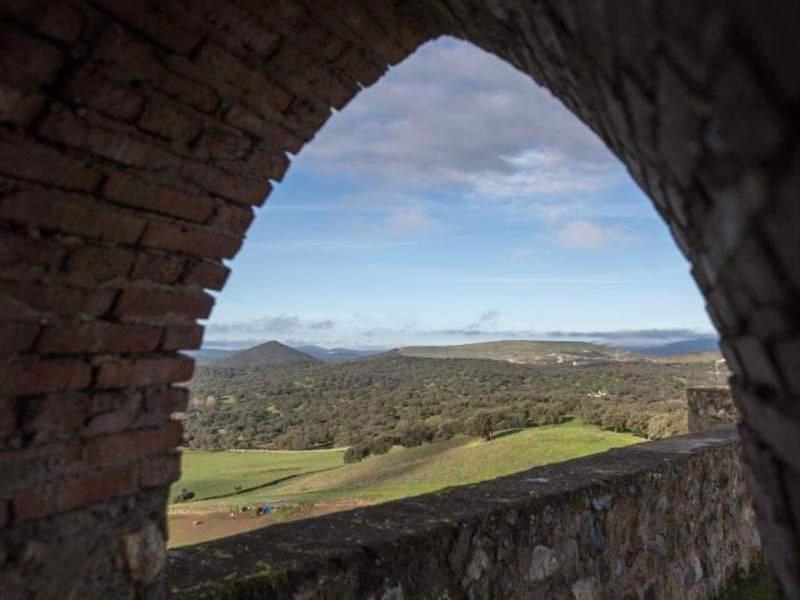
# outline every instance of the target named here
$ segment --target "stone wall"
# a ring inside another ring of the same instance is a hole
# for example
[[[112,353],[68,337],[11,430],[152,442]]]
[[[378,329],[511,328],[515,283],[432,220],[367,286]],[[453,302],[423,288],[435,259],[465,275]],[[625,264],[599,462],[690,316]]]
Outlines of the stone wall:
[[[333,113],[423,43],[442,35],[459,36],[502,58],[547,87],[603,139],[650,198],[688,260],[721,338],[743,422],[740,429],[765,545],[786,593],[800,598],[800,265],[798,190],[800,186],[800,80],[797,75],[800,3],[789,1],[674,2],[541,0],[229,0],[225,1],[17,0],[0,3],[0,587],[8,597],[85,597],[87,588],[111,598],[160,594],[159,559],[142,571],[133,547],[163,552],[167,488],[179,473],[180,426],[168,417],[186,405],[186,395],[170,385],[190,378],[194,363],[178,351],[198,346],[214,299],[205,291],[222,289],[229,270],[224,261],[237,253],[256,211],[297,154]],[[84,551],[64,560],[79,530]]]
[[[762,555],[753,511],[745,486],[736,431],[731,425],[713,431],[640,444],[568,462],[536,468],[489,482],[309,520],[281,525],[168,553],[168,587],[175,598],[365,599],[498,599],[537,598],[573,600],[627,599],[678,600],[713,598],[737,575],[760,563]]]
[[[733,402],[730,387],[709,387],[700,387],[688,388],[686,393],[688,409],[688,429],[690,433],[698,433],[728,423],[735,423],[739,417]]]

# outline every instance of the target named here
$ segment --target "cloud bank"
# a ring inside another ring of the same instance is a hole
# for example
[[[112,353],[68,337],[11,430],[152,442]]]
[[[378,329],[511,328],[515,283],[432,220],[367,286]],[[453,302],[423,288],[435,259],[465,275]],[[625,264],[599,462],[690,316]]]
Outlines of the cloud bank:
[[[412,198],[423,190],[438,190],[457,195],[474,210],[505,211],[517,217],[541,222],[554,230],[550,236],[564,248],[577,251],[594,250],[614,242],[618,231],[605,227],[590,215],[593,194],[619,184],[627,178],[624,167],[595,134],[546,90],[503,61],[467,43],[447,38],[424,45],[409,60],[392,69],[380,83],[362,92],[349,106],[333,117],[298,159],[304,170],[348,177],[370,186],[370,201],[381,204],[380,195],[391,195],[392,208],[387,217],[370,228],[356,222],[362,233],[375,233],[376,228],[389,235],[422,234],[440,230],[442,225],[429,209]],[[574,241],[582,227],[585,231],[581,241]]]

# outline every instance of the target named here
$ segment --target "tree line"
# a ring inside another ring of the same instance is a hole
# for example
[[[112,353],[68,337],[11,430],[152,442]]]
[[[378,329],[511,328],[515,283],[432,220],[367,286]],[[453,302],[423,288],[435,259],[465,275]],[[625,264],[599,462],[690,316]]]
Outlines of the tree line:
[[[713,369],[706,363],[671,364],[648,361],[601,362],[584,365],[525,365],[491,360],[414,358],[389,353],[374,358],[335,364],[308,364],[235,368],[200,367],[189,385],[192,401],[186,415],[186,442],[190,447],[211,449],[256,448],[308,449],[329,446],[348,446],[348,461],[387,451],[393,445],[411,446],[464,434],[490,438],[497,430],[557,423],[569,415],[610,430],[631,432],[651,440],[686,432],[686,386],[713,384]]]

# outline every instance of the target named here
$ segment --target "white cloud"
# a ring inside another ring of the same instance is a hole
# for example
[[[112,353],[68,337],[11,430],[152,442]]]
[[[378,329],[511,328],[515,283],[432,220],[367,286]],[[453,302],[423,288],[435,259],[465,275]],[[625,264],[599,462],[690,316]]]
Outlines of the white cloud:
[[[579,192],[593,192],[612,186],[620,181],[620,169],[614,164],[599,164],[585,161],[571,160],[563,154],[553,149],[547,150],[527,150],[513,156],[504,156],[500,158],[510,165],[510,172],[485,171],[467,177],[476,196],[503,199],[562,196]],[[542,206],[545,217],[554,218],[560,216],[564,210],[563,203]]]
[[[392,211],[384,220],[384,224],[388,231],[394,234],[414,234],[427,233],[441,229],[441,223],[436,219],[429,215],[420,206],[413,206],[407,209]]]
[[[630,241],[632,235],[623,228],[610,226],[603,226],[587,220],[575,220],[566,222],[554,231],[553,236],[555,243],[564,248],[572,250],[598,250]]]
[[[537,154],[561,157],[566,171],[573,162],[603,170],[620,164],[598,137],[546,90],[502,60],[467,43],[450,38],[426,44],[405,62],[394,68],[377,84],[364,91],[345,109],[334,116],[298,158],[299,163],[314,170],[350,174],[367,179],[374,185],[421,187],[462,185],[468,188],[473,184],[475,173],[493,174],[498,185],[503,176],[519,177],[529,167],[524,162]],[[548,189],[562,185],[552,180],[538,186]]]

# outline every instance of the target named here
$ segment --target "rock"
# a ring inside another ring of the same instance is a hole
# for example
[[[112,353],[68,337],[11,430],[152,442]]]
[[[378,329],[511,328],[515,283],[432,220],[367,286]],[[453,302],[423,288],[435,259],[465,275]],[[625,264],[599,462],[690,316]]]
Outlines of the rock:
[[[596,579],[592,577],[581,579],[575,582],[572,587],[572,592],[575,600],[596,600],[598,596],[596,589]]]
[[[153,581],[164,568],[166,561],[165,541],[161,531],[154,522],[148,521],[146,525],[139,531],[125,535],[121,540],[121,552],[123,560],[126,565],[131,578],[135,581],[147,584]]]
[[[196,520],[192,522],[193,526],[197,526],[202,524],[203,522],[203,520]]]
[[[552,549],[542,545],[539,545],[534,548],[528,574],[528,578],[533,581],[542,581],[559,569],[559,562]]]

